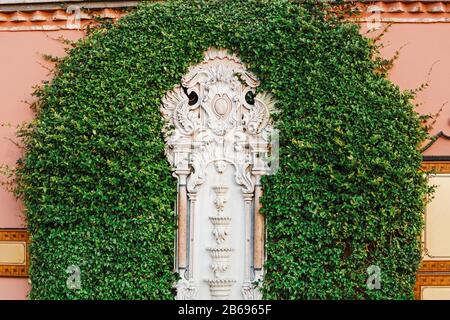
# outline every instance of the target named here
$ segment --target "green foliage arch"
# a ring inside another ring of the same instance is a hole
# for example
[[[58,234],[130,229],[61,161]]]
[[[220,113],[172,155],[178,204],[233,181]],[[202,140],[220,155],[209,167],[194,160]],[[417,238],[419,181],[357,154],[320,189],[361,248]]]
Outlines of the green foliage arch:
[[[410,101],[412,96],[391,84],[380,70],[382,63],[377,57],[374,42],[359,35],[357,26],[341,21],[307,2],[239,0],[204,1],[194,0],[146,4],[114,24],[95,29],[73,49],[57,68],[55,78],[37,92],[40,106],[35,120],[21,133],[27,151],[17,170],[18,194],[23,198],[32,239],[30,273],[33,299],[171,299],[173,295],[173,251],[175,222],[173,208],[177,188],[164,154],[163,121],[159,111],[162,96],[180,81],[190,65],[201,61],[203,52],[211,46],[229,49],[238,55],[261,80],[261,90],[271,92],[278,101],[277,127],[280,131],[280,168],[277,174],[264,179],[263,213],[267,216],[268,233],[266,274],[264,288],[266,298],[289,299],[345,299],[411,298],[415,274],[420,258],[420,241],[426,181],[419,171],[421,155],[417,148],[426,135]],[[382,274],[381,290],[366,289],[367,269],[370,265],[380,266]],[[67,268],[72,265],[80,266],[82,287],[77,291],[66,288]]]

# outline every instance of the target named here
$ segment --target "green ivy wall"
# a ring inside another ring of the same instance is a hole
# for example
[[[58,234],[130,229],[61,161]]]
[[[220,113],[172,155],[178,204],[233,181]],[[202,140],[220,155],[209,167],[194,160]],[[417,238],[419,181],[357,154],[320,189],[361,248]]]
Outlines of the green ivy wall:
[[[190,0],[143,5],[114,25],[106,24],[91,31],[58,66],[55,78],[38,90],[39,103],[36,119],[21,132],[27,151],[17,170],[18,195],[23,198],[31,237],[31,299],[172,299],[176,276],[173,272],[176,184],[165,157],[160,108],[161,98],[179,82],[189,66],[200,61],[205,50],[210,47],[226,48],[236,53],[262,81],[260,89],[275,95],[280,113],[274,117],[280,132],[280,168],[277,174],[264,179],[263,213],[267,216],[267,257],[264,293],[268,299],[410,299],[420,256],[420,236],[425,196],[428,190],[424,176],[419,171],[421,155],[417,148],[426,135],[411,101],[413,94],[401,91],[387,80],[374,42],[359,35],[357,27],[330,14],[327,8],[308,1],[302,4],[285,1],[230,0],[212,1]],[[383,283],[380,290],[367,290],[367,268],[372,265],[380,266]],[[78,265],[81,271],[81,288],[73,291],[67,287],[67,267]]]

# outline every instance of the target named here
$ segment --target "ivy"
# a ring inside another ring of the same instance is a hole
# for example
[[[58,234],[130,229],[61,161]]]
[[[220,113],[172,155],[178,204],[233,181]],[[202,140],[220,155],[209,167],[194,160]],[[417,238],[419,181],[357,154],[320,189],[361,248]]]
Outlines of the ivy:
[[[427,188],[425,178],[419,170],[422,158],[418,148],[426,134],[411,102],[412,96],[390,83],[384,73],[376,72],[380,66],[376,45],[360,35],[357,26],[328,13],[326,7],[283,0],[266,1],[250,0],[189,0],[145,4],[116,23],[90,30],[58,65],[54,79],[36,92],[39,99],[36,119],[20,133],[27,151],[17,170],[17,194],[23,198],[32,242],[30,250],[31,299],[171,299],[176,276],[173,271],[176,184],[164,154],[163,121],[159,110],[164,94],[178,84],[190,65],[200,62],[204,51],[211,46],[226,48],[237,54],[261,80],[261,89],[275,96],[280,114],[274,115],[280,134],[280,167],[276,175],[263,178],[263,212],[267,218],[267,257],[264,293],[267,299],[407,299],[412,297],[412,289],[421,255],[419,238],[423,224],[422,215]],[[371,264],[381,268],[381,290],[367,290],[367,269]],[[75,290],[67,286],[67,268],[73,265],[80,267],[81,287]]]

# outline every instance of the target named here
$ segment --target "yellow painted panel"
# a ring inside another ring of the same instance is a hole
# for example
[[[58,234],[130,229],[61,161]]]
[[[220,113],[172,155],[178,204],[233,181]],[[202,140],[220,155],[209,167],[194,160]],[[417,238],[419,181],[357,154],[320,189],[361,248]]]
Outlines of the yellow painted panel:
[[[0,264],[13,265],[24,265],[26,262],[26,243],[22,242],[10,242],[0,242]]]
[[[424,286],[426,287],[422,287],[422,300],[450,300],[450,287],[444,287],[428,286],[430,287]]]
[[[436,188],[433,200],[428,205],[426,210],[425,219],[424,244],[424,260],[450,260],[450,178],[450,174],[438,174],[430,177],[429,181],[430,185],[434,185]]]

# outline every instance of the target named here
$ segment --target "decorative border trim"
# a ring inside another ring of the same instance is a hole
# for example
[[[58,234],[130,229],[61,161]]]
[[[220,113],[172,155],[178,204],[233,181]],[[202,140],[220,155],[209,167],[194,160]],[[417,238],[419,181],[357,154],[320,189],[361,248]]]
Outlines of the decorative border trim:
[[[433,173],[433,176],[440,175],[440,177],[449,177],[450,169],[450,161],[426,161],[422,163],[422,170]],[[425,226],[423,232],[423,239],[422,241],[424,257],[422,259],[423,262],[431,262],[429,263],[437,262],[441,262],[444,260],[424,260],[427,259],[450,259],[450,255],[444,256],[437,256],[431,255],[429,250],[427,247],[427,223],[428,211],[427,213],[428,207],[426,207],[424,215],[424,222]]]
[[[26,248],[26,257],[24,265],[6,264],[0,265],[0,277],[28,277],[29,261],[29,232],[25,229],[0,229],[0,242],[8,242],[12,241],[23,242]]]
[[[426,261],[422,261],[419,269],[419,273],[422,272],[450,272],[450,261],[448,260],[430,260]]]
[[[399,14],[405,13],[418,14],[424,13],[435,14],[449,12],[450,8],[450,4],[449,1],[442,1],[437,0],[431,1],[422,1],[418,0],[412,1],[406,1],[367,1],[361,2],[361,1],[357,4],[360,8],[364,8],[371,7],[371,13],[380,12],[378,13]],[[373,8],[378,6],[378,9]]]
[[[48,11],[37,11],[23,12],[19,11],[13,12],[0,12],[0,31],[40,31],[63,30],[78,30],[85,29],[90,23],[94,22],[95,17],[116,20],[123,16],[127,11],[123,9],[112,9],[108,8],[100,9],[81,9],[78,7],[73,7],[69,6],[66,10],[61,9]]]
[[[450,22],[450,3],[447,1],[438,0],[432,1],[404,1],[361,1],[356,4],[356,8],[360,10],[361,14],[354,20],[358,22],[377,23],[446,23]]]
[[[423,289],[430,286],[437,287],[450,287],[450,260],[422,260],[416,278],[416,282],[414,290],[414,295],[416,300],[422,300],[423,296]],[[438,174],[450,174],[450,160],[446,161],[447,160],[440,161],[431,157],[424,158],[421,169],[428,172],[432,171]]]
[[[423,295],[423,288],[431,286],[436,287],[449,287],[450,285],[450,274],[418,274],[416,280],[416,282],[414,290],[414,295],[416,300],[422,300]]]
[[[38,0],[34,1],[16,1],[0,4],[0,31],[37,31],[70,30],[84,29],[93,18],[87,13],[92,12],[101,17],[115,19],[120,18],[126,10],[134,8],[138,5],[140,1],[115,0],[105,1],[89,1],[69,0],[63,1]],[[450,0],[444,0],[423,0],[419,1],[409,0],[397,1],[393,0],[373,1],[359,0],[354,6],[360,10],[359,16],[350,19],[360,23],[371,23],[370,28],[374,28],[374,24],[385,23],[450,23]],[[82,22],[75,25],[69,22],[75,19]],[[75,18],[75,11],[80,14]],[[163,2],[157,0],[153,2]]]
[[[425,161],[422,163],[421,170],[428,172],[432,171],[438,174],[446,174],[450,173],[450,161]]]
[[[19,11],[23,12],[27,11],[48,10],[52,10],[65,9],[70,6],[77,6],[81,8],[88,9],[120,8],[130,7],[128,8],[136,7],[140,1],[138,0],[116,0],[102,1],[96,0],[92,1],[86,0],[66,0],[62,1],[50,0],[25,0],[23,1],[2,1],[0,4],[0,12],[15,12]]]

